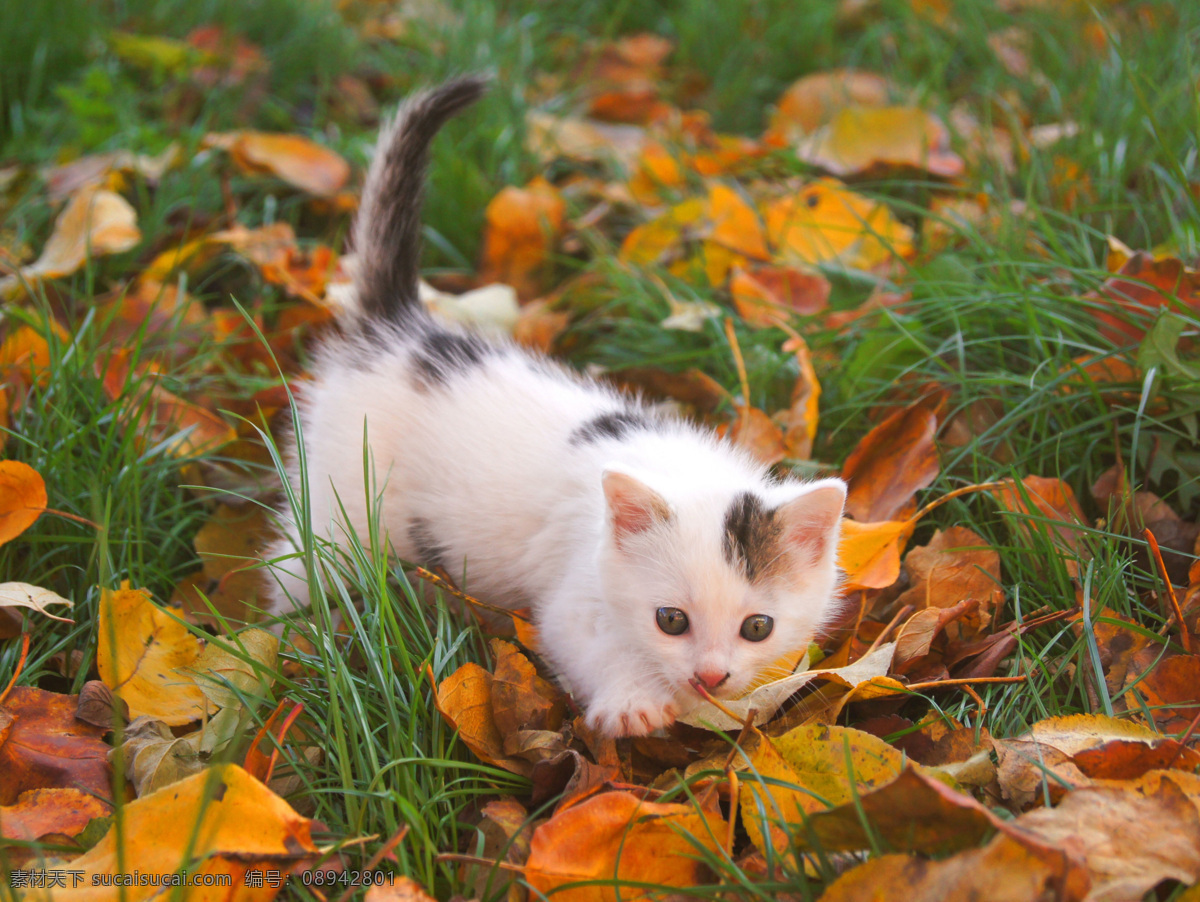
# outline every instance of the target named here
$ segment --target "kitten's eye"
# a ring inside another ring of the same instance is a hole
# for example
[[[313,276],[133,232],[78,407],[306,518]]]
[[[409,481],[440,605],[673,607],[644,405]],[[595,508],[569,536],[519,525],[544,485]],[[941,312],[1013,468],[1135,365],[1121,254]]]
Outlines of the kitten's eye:
[[[658,626],[662,632],[672,636],[684,634],[689,629],[689,621],[686,613],[680,609],[672,607],[660,607],[655,614]]]
[[[768,615],[758,615],[747,617],[742,623],[740,634],[744,639],[754,642],[762,641],[769,636],[773,628],[773,618]]]

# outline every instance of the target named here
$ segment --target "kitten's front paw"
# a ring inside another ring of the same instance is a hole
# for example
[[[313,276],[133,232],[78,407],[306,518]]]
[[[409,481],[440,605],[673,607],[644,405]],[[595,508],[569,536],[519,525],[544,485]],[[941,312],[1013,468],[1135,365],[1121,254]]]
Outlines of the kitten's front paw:
[[[590,728],[610,737],[632,737],[645,736],[661,728],[671,725],[679,714],[673,703],[661,704],[645,699],[625,700],[618,702],[607,703],[603,701],[592,704],[587,711],[587,723]]]

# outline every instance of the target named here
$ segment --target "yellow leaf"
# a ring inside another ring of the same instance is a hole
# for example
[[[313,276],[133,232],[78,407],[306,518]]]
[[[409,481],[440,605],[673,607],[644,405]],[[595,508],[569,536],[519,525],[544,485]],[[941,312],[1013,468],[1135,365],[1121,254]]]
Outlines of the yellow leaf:
[[[911,167],[947,178],[958,177],[965,169],[962,159],[949,150],[949,132],[939,118],[918,107],[849,107],[838,112],[829,124],[821,128],[796,149],[801,160],[839,176],[855,175],[877,168]]]
[[[45,609],[47,605],[65,605],[69,608],[73,606],[73,602],[49,590],[21,582],[5,582],[0,585],[0,608],[9,607],[23,607],[32,609],[52,619],[68,622],[74,622],[50,613]]]
[[[769,135],[785,141],[789,138],[811,133],[824,124],[838,111],[852,105],[861,106],[884,106],[888,101],[891,87],[886,78],[874,73],[851,69],[839,69],[805,76],[793,83],[780,98],[770,121]]]
[[[92,186],[82,189],[73,195],[56,221],[54,229],[39,258],[32,264],[21,268],[17,274],[0,280],[0,297],[16,293],[22,282],[33,283],[46,278],[56,278],[71,274],[84,265],[89,256],[101,256],[131,250],[142,238],[136,223],[136,211],[119,194]]]
[[[235,764],[214,768],[169,785],[124,806],[120,833],[115,825],[91,850],[71,862],[71,869],[84,872],[78,887],[26,891],[26,902],[117,902],[137,902],[154,897],[168,898],[173,890],[157,885],[112,886],[112,877],[118,874],[168,878],[186,868],[200,880],[183,894],[189,902],[267,902],[280,891],[269,883],[254,889],[246,880],[247,871],[268,869],[286,872],[294,865],[315,859],[319,853],[311,840],[311,821],[297,814],[288,804]]]
[[[764,211],[768,240],[785,260],[801,264],[840,263],[850,267],[867,269],[898,257],[907,257],[913,253],[912,231],[893,217],[887,207],[852,191],[835,179],[815,180],[795,194],[785,196],[768,204]]]
[[[99,619],[97,666],[102,680],[127,703],[133,716],[145,714],[156,718],[171,726],[183,725],[201,718],[205,712],[205,698],[199,687],[182,669],[193,666],[201,651],[200,642],[180,621],[152,603],[146,590],[132,590],[128,581],[124,581],[119,591],[102,589]]]
[[[704,199],[692,198],[677,205],[661,216],[632,230],[625,238],[619,253],[620,259],[636,264],[668,266],[677,260],[672,259],[671,253],[681,241],[684,229],[699,225],[706,213],[708,205]]]

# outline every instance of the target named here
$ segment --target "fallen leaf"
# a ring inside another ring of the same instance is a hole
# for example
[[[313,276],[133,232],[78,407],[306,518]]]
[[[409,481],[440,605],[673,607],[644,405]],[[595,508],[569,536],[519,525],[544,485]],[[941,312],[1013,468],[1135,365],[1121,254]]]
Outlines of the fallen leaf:
[[[780,349],[795,354],[799,370],[799,374],[793,388],[790,407],[776,416],[784,429],[784,444],[788,457],[805,461],[811,457],[819,422],[819,399],[821,395],[821,387],[814,368],[810,351],[803,338],[798,335],[788,339]]]
[[[154,605],[146,591],[131,589],[128,580],[116,591],[102,589],[98,627],[97,668],[103,681],[126,702],[133,716],[149,715],[171,726],[183,725],[201,718],[206,711],[204,694],[184,669],[193,666],[201,652],[201,644],[179,619],[181,612],[164,610]]]
[[[1023,478],[1019,487],[1011,480],[1006,480],[1000,488],[992,490],[1001,509],[1015,515],[1018,531],[1027,535],[1033,530],[1046,532],[1062,548],[1075,552],[1079,551],[1082,531],[1079,527],[1087,522],[1070,486],[1060,479],[1030,475]]]
[[[69,896],[86,902],[113,899],[112,875],[134,873],[167,877],[185,869],[194,877],[203,880],[228,875],[240,901],[267,902],[280,891],[269,883],[255,889],[247,879],[247,871],[288,870],[294,865],[315,860],[319,854],[311,839],[312,822],[298,815],[289,805],[235,765],[227,765],[202,772],[124,805],[120,832],[115,825],[91,850],[71,862],[71,869],[83,872],[82,885]],[[122,888],[123,897],[133,902],[161,895],[163,887],[146,884]],[[27,890],[25,898],[39,902],[60,897],[60,893],[47,890]],[[210,893],[192,893],[197,898],[228,898],[228,887]],[[102,885],[107,874],[110,886]]]
[[[799,142],[795,152],[801,160],[837,176],[856,176],[877,169],[912,168],[945,178],[955,178],[963,173],[965,166],[962,159],[949,148],[950,136],[946,126],[937,116],[915,107],[848,107],[837,112],[829,123]]]
[[[251,131],[208,134],[204,140],[205,146],[226,150],[237,166],[249,175],[263,173],[273,175],[306,192],[321,197],[333,196],[344,187],[350,176],[350,167],[339,154],[302,136]]]
[[[966,528],[958,526],[936,532],[927,545],[911,549],[903,562],[911,587],[896,600],[896,606],[912,605],[918,611],[927,608],[947,609],[970,600],[977,604],[947,631],[950,638],[963,641],[974,639],[992,623],[996,611],[1003,601],[999,554],[980,536]]]
[[[512,330],[513,338],[518,344],[545,354],[551,353],[559,336],[565,331],[570,321],[569,312],[553,309],[548,301],[536,300],[522,307]]]
[[[64,277],[78,270],[89,258],[118,253],[132,249],[141,241],[141,234],[136,224],[136,212],[124,198],[114,192],[93,188],[84,188],[72,196],[57,219],[52,233],[35,263],[20,268],[16,274],[0,279],[0,297],[9,297],[19,292],[22,284],[33,284],[43,279]]]
[[[557,190],[540,175],[523,188],[509,186],[501,190],[489,203],[485,213],[486,220],[480,278],[484,281],[501,282],[515,288],[521,297],[532,298],[539,292],[539,273],[547,264],[563,227],[566,210],[565,203]]]
[[[901,572],[901,554],[916,525],[907,520],[861,523],[855,520],[843,519],[839,541],[838,566],[846,574],[842,587],[845,591],[886,588],[894,584]]]
[[[1137,682],[1136,690],[1142,694],[1156,721],[1165,726],[1171,718],[1180,718],[1185,725],[1200,713],[1200,693],[1196,690],[1200,685],[1200,655],[1171,655],[1164,658]]]
[[[902,519],[912,515],[916,511],[915,493],[931,484],[940,472],[937,448],[934,440],[939,420],[938,415],[925,398],[891,414],[862,438],[844,463],[841,474],[849,486],[846,503],[846,514],[863,523]]]
[[[614,161],[624,170],[632,169],[645,144],[646,138],[644,129],[636,126],[601,123],[574,117],[561,118],[540,110],[532,109],[526,113],[526,148],[545,163],[561,158],[590,163],[602,163]]]
[[[780,144],[792,142],[826,124],[837,112],[848,107],[881,107],[887,104],[893,89],[886,78],[874,73],[852,69],[837,69],[804,76],[788,87],[780,97],[771,116],[768,132],[770,139]]]
[[[894,217],[886,206],[852,191],[836,179],[823,178],[810,183],[795,193],[786,195],[764,205],[763,213],[769,244],[775,248],[784,262],[805,265],[838,263],[850,268],[867,269],[913,254],[912,231]]]
[[[602,792],[561,811],[534,832],[524,876],[534,890],[563,902],[605,902],[612,900],[641,898],[647,894],[638,884],[678,887],[688,887],[707,882],[710,869],[698,858],[701,850],[716,854],[720,848],[727,829],[719,814],[688,805],[644,801],[628,791]],[[608,881],[590,885],[559,889],[583,881]]]
[[[819,274],[807,272],[794,267],[761,264],[745,267],[734,265],[729,287],[737,311],[749,325],[760,327],[770,327],[786,323],[796,315],[807,316],[817,313],[826,308],[831,289],[829,281]]]
[[[400,876],[393,882],[371,884],[364,894],[362,902],[436,902],[435,898],[429,895],[419,883],[407,876]]]
[[[1152,253],[1138,251],[1122,262],[1118,270],[1095,291],[1085,294],[1084,298],[1096,304],[1096,317],[1102,324],[1102,332],[1113,343],[1138,342],[1146,335],[1148,325],[1162,308],[1175,308],[1193,314],[1200,310],[1200,272],[1187,267],[1177,258],[1156,259]]]
[[[512,644],[499,639],[492,639],[490,645],[496,661],[491,688],[493,719],[501,735],[506,737],[520,730],[535,730],[556,731],[561,728],[567,700],[562,692],[538,675],[533,663]]]
[[[22,607],[31,609],[52,619],[64,622],[74,622],[66,618],[49,613],[45,608],[49,605],[66,605],[69,609],[74,603],[49,590],[19,582],[0,583],[0,608],[9,608]]]
[[[73,838],[83,831],[93,819],[106,816],[113,810],[108,803],[75,788],[46,788],[24,791],[13,806],[0,806],[0,840],[14,840],[24,842],[60,843],[63,838]],[[23,850],[11,847],[5,850],[6,860],[12,864],[22,863],[22,858],[33,858],[36,854],[34,849]]]
[[[169,727],[161,721],[143,715],[134,719],[123,731],[124,742],[119,746],[119,754],[125,763],[126,779],[131,782],[138,797],[148,795],[170,784],[200,772],[208,766],[208,759],[200,756],[194,733],[183,737],[175,737]]]
[[[107,153],[87,155],[65,164],[44,168],[40,174],[46,183],[48,196],[53,201],[62,200],[83,189],[96,187],[117,190],[123,174],[131,172],[138,174],[151,184],[157,184],[166,172],[178,162],[180,157],[180,146],[173,142],[157,155],[151,156],[120,150]]]
[[[732,444],[747,451],[754,459],[767,466],[772,466],[784,458],[787,453],[782,429],[764,412],[757,408],[735,404],[736,418],[718,428],[718,434]]]
[[[30,466],[18,461],[6,460],[0,462],[0,545],[7,543],[18,536],[32,525],[44,511],[49,502],[44,481],[40,474]]]
[[[882,840],[888,848],[937,855],[978,845],[994,831],[1005,827],[1005,823],[985,806],[969,796],[949,788],[944,782],[908,765],[892,780],[832,809],[811,813],[807,830],[796,831],[793,838],[799,848],[818,848],[828,851],[853,851],[870,849],[876,840]]]
[[[523,313],[518,303],[517,291],[508,284],[491,284],[457,295],[440,292],[420,280],[418,287],[419,298],[432,313],[448,321],[462,324],[498,340],[504,340],[513,334]]]
[[[532,772],[532,765],[526,760],[505,754],[503,736],[496,724],[492,708],[492,674],[471,661],[463,665],[437,687],[435,702],[439,712],[470,750],[483,761],[526,777]]]
[[[17,686],[9,693],[0,709],[0,805],[11,805],[24,793],[33,789],[73,788],[91,794],[102,800],[112,800],[108,759],[109,746],[99,739],[107,730],[75,719],[78,697],[58,694],[34,688]]]

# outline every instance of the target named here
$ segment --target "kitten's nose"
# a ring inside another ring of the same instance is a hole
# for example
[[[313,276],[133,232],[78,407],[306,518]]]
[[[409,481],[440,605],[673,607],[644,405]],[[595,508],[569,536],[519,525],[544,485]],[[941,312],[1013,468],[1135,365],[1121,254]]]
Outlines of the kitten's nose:
[[[695,671],[694,677],[710,691],[715,690],[729,678],[729,673],[716,670],[707,670],[703,671]]]

